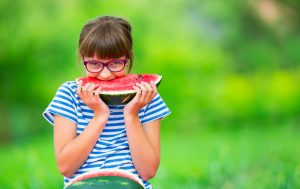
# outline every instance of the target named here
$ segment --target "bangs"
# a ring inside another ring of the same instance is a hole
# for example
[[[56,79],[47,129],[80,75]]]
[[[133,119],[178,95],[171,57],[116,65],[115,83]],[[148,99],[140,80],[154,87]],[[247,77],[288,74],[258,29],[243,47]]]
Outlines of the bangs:
[[[122,37],[125,35],[120,35],[120,32],[124,34],[124,30],[114,26],[107,23],[104,25],[99,25],[92,30],[88,33],[86,35],[82,41],[79,47],[79,52],[82,57],[93,57],[95,56],[99,58],[104,59],[118,58],[122,56],[126,56],[128,59],[131,49],[131,43],[130,41],[126,41],[126,38]]]

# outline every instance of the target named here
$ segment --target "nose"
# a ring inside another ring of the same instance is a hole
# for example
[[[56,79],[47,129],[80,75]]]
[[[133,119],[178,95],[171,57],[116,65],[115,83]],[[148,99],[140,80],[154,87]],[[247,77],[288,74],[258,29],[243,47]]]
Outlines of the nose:
[[[107,80],[111,79],[112,75],[110,70],[105,66],[104,67],[99,73],[98,78],[101,80]]]

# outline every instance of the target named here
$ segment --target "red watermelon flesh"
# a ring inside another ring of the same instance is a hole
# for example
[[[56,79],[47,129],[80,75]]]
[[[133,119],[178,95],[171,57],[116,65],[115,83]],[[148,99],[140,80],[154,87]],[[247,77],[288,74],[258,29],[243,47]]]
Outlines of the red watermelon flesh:
[[[155,84],[158,85],[162,78],[162,76],[157,74],[129,74],[125,76],[113,79],[114,80],[100,80],[96,78],[91,77],[79,78],[82,82],[83,87],[86,83],[94,83],[98,88],[98,86],[102,87],[101,94],[118,94],[135,93],[135,91],[133,87],[136,83],[154,81]]]

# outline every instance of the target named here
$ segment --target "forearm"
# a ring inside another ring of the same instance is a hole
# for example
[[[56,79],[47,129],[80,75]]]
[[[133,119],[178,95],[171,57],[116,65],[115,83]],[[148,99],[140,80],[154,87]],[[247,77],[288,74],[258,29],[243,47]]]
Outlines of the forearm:
[[[148,180],[154,176],[159,166],[160,160],[160,156],[159,152],[156,152],[154,147],[151,144],[145,133],[143,128],[137,115],[135,116],[125,116],[125,123],[128,140],[131,153],[134,166],[139,174],[144,180]]]
[[[86,160],[100,136],[107,120],[107,119],[103,118],[101,119],[93,118],[82,133],[78,136],[77,136],[67,144],[60,150],[56,156],[57,161],[60,172],[64,175],[68,177],[69,177],[75,173]]]

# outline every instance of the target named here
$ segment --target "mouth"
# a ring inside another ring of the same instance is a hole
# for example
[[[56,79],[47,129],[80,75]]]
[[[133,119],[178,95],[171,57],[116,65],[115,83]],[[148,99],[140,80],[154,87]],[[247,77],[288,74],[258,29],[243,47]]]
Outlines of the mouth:
[[[101,78],[96,78],[102,81],[109,81],[115,79],[115,77],[113,78],[109,78],[105,79]]]
[[[123,77],[125,76],[119,76],[121,77],[116,76],[114,77],[105,79],[101,78],[97,78],[99,77],[96,78],[102,81],[108,81],[112,80]]]

